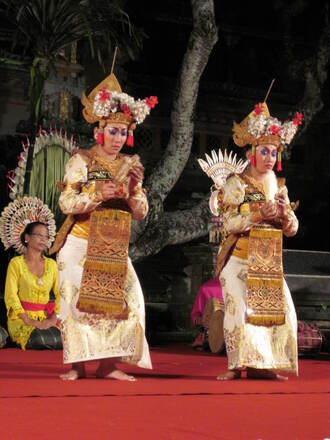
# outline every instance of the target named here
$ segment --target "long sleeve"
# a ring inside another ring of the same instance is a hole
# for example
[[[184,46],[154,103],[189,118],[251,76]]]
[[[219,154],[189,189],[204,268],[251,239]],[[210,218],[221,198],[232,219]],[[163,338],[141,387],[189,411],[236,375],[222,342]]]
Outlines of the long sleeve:
[[[290,204],[290,200],[289,200],[287,187],[284,184],[279,190],[278,194],[280,194],[284,196],[286,203],[286,210],[284,219],[282,221],[282,225],[283,233],[286,237],[290,237],[294,236],[297,232],[298,230],[299,224],[298,220],[293,211]]]
[[[54,280],[52,288],[55,296],[55,313],[57,314],[59,313],[60,305],[60,291],[59,287],[58,270],[56,262],[52,260],[53,272],[53,278]]]
[[[63,213],[68,214],[81,214],[88,213],[92,211],[101,204],[101,200],[99,194],[96,192],[81,191],[81,189],[87,182],[87,164],[83,157],[78,153],[67,162],[64,180],[65,188],[62,192],[58,202]]]
[[[226,235],[244,233],[251,229],[252,226],[261,222],[261,215],[257,212],[249,212],[244,216],[244,212],[240,213],[240,206],[243,204],[245,195],[245,189],[246,185],[235,175],[228,179],[223,189],[223,193],[224,213],[223,217],[224,223],[224,228]]]
[[[137,190],[131,195],[130,196],[127,202],[131,210],[132,218],[136,220],[143,220],[146,216],[148,212],[148,202],[146,194],[144,189],[142,189],[142,185],[138,185]]]
[[[17,319],[19,314],[26,313],[22,306],[18,295],[19,287],[19,280],[20,274],[19,265],[15,259],[12,259],[8,266],[5,287],[5,302],[7,310],[7,316],[12,319]]]

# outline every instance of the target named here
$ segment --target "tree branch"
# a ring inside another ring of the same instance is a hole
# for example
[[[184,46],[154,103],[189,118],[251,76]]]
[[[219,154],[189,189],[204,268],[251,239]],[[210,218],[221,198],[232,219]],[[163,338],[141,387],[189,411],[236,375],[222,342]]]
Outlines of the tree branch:
[[[176,244],[181,244],[206,235],[208,231],[209,225],[210,213],[208,204],[209,194],[205,198],[190,208],[183,210],[164,213],[157,224],[149,225],[142,236],[130,248],[130,255],[133,261],[140,259],[146,256],[156,254],[167,245]]]

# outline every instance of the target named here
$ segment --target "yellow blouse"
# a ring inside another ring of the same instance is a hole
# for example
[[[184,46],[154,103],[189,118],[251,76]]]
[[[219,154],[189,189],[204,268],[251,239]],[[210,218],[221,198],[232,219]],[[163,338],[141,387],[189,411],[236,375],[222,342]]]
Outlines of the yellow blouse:
[[[8,329],[12,340],[20,345],[24,349],[27,342],[34,328],[33,326],[27,326],[18,316],[19,314],[26,313],[30,319],[42,321],[48,318],[45,310],[37,311],[25,311],[20,301],[24,301],[39,304],[48,304],[50,297],[49,295],[52,289],[55,296],[55,313],[59,313],[59,297],[58,274],[57,266],[55,261],[49,258],[44,257],[45,262],[43,275],[39,278],[31,272],[28,268],[23,255],[12,258],[8,266],[6,279],[5,292],[5,302],[7,310],[8,324]]]

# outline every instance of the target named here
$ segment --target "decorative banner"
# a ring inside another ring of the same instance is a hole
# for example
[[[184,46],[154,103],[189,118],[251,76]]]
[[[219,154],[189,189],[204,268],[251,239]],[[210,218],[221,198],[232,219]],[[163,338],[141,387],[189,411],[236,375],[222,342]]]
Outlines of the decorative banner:
[[[282,230],[266,228],[252,228],[249,237],[247,288],[246,292],[247,300],[247,314],[246,319],[248,323],[263,326],[281,325],[285,323],[285,316],[283,286],[282,244]]]
[[[92,211],[90,219],[89,236],[86,260],[84,266],[79,299],[77,306],[80,311],[91,313],[104,313],[116,319],[127,319],[128,313],[128,309],[125,300],[125,293],[131,217],[130,213],[121,210],[105,209]]]

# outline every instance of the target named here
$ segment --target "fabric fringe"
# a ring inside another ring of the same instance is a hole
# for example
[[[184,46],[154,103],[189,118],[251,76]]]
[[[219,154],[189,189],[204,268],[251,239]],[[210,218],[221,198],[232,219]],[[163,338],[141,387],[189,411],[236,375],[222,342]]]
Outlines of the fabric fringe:
[[[209,232],[209,242],[212,243],[220,243],[221,241],[222,235],[222,231],[221,229],[211,228]]]
[[[283,286],[283,279],[281,278],[265,278],[267,277],[261,278],[257,278],[248,276],[247,281],[247,287],[250,288],[255,288],[259,290],[260,294],[260,295],[264,296],[268,293],[268,289],[272,289],[273,288],[282,290]]]
[[[86,260],[84,264],[84,268],[88,269],[97,270],[104,272],[108,272],[114,274],[126,274],[127,270],[127,266],[123,267],[123,263],[110,263],[105,261],[103,262],[100,261]]]
[[[129,312],[128,308],[125,302],[122,301],[116,305],[113,301],[110,303],[102,301],[98,301],[96,304],[94,299],[80,298],[77,304],[79,311],[87,313],[98,314],[111,315],[111,318],[118,319],[127,319]]]
[[[265,315],[266,314],[260,315],[256,314],[252,313],[253,314],[247,314],[246,318],[246,322],[257,326],[263,326],[268,327],[276,325],[284,325],[285,323],[285,315],[281,314],[272,314],[274,315],[269,314]]]

